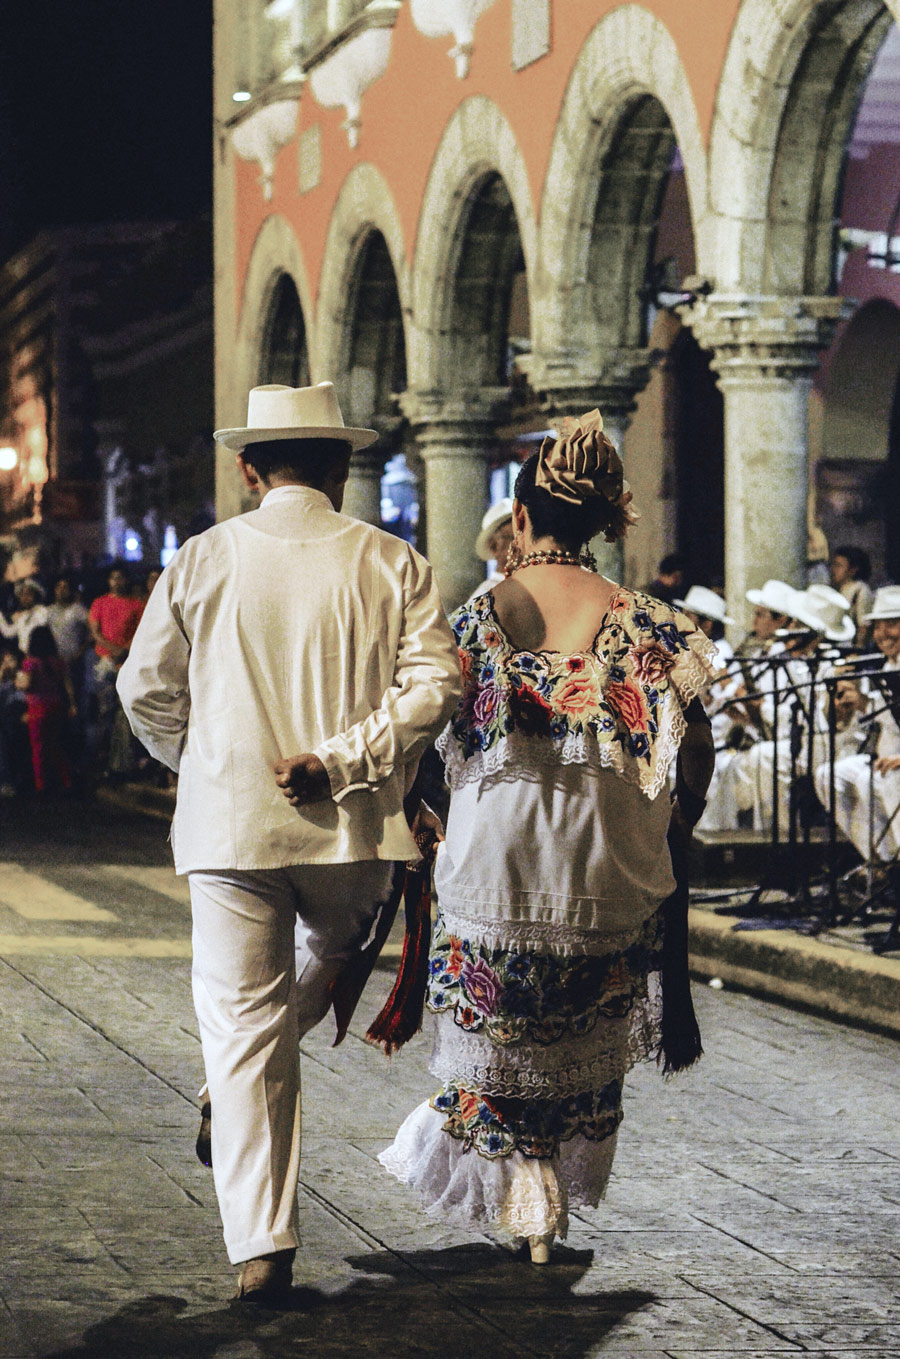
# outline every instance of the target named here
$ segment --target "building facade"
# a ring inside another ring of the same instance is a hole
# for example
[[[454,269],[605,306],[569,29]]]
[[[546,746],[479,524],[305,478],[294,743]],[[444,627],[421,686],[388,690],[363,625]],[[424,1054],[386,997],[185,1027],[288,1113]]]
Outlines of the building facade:
[[[87,567],[104,558],[123,556],[158,567],[166,537],[182,539],[196,519],[211,523],[214,492],[212,355],[213,351],[211,230],[208,217],[189,222],[112,223],[98,226],[70,226],[45,230],[0,267],[0,545],[11,560],[6,573],[12,577],[66,566]]]
[[[633,585],[648,580],[663,552],[682,550],[694,581],[724,585],[732,612],[742,617],[745,590],[774,575],[802,585],[818,518],[828,535],[870,547],[881,576],[900,572],[900,530],[884,507],[900,481],[900,83],[899,0],[592,0],[215,0],[216,417],[221,427],[243,423],[247,390],[259,382],[336,381],[348,423],[375,425],[382,439],[354,461],[346,504],[353,514],[412,533],[431,559],[448,607],[462,599],[483,573],[471,549],[488,497],[506,492],[517,458],[562,417],[598,406],[623,456],[642,519],[621,556],[608,549],[604,568]],[[216,506],[221,517],[244,507],[230,457],[219,454]]]

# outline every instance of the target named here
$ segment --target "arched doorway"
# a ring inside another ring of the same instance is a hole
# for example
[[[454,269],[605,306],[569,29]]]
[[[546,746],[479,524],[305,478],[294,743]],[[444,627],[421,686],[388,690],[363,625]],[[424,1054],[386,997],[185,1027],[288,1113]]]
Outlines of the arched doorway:
[[[259,365],[259,384],[278,383],[294,387],[309,385],[310,379],[305,321],[296,285],[288,274],[282,273],[278,277],[272,289],[264,330]]]
[[[694,232],[684,166],[670,118],[659,99],[645,94],[625,106],[617,130],[601,160],[590,259],[595,318],[611,352],[645,353],[650,369],[646,385],[636,388],[627,437],[626,470],[642,520],[625,544],[624,579],[637,587],[652,579],[661,556],[676,550],[684,558],[687,580],[717,587],[724,581],[724,445],[723,404],[707,354],[680,320],[676,309],[684,299],[683,284],[696,270]]]
[[[371,426],[379,431],[379,443],[354,457],[345,500],[345,512],[390,529],[415,545],[417,541],[419,517],[418,460],[399,408],[399,397],[407,385],[406,352],[402,307],[396,275],[388,244],[382,232],[373,228],[365,231],[358,242],[351,278],[347,312],[346,347],[341,362],[349,423]]]

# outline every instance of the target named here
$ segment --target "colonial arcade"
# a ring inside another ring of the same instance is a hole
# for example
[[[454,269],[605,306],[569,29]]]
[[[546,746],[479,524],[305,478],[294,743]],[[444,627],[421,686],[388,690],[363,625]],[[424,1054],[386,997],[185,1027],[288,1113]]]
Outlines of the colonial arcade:
[[[900,484],[900,49],[900,0],[651,0],[641,5],[567,0],[270,0],[216,0],[216,247],[217,421],[241,424],[248,387],[262,381],[336,380],[348,422],[378,427],[382,439],[355,462],[345,507],[366,519],[401,523],[432,559],[448,607],[463,598],[482,573],[471,548],[489,496],[507,487],[506,465],[564,414],[598,406],[623,455],[642,519],[621,559],[608,551],[605,569],[639,586],[665,551],[683,550],[693,579],[723,585],[739,617],[745,590],[773,575],[804,583],[812,526],[845,503],[882,576],[900,574],[900,535],[877,488]],[[241,508],[237,479],[224,457],[218,471],[219,515]]]

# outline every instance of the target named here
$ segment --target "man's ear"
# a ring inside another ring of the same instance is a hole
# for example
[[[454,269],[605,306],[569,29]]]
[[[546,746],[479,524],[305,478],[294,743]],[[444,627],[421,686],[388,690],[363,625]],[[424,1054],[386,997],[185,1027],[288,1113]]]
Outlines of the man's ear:
[[[239,453],[236,458],[236,464],[243,480],[248,489],[255,491],[259,489],[259,479],[255,470],[245,459],[243,455]]]

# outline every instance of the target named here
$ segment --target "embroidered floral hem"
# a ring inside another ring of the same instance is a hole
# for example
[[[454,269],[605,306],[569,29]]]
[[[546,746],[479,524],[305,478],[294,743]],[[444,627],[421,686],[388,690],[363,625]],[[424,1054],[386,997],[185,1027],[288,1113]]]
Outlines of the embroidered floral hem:
[[[632,1010],[638,997],[646,993],[646,977],[661,966],[661,916],[657,911],[627,947],[604,954],[566,956],[553,953],[533,953],[485,946],[446,932],[439,917],[432,944],[427,1004],[433,1014],[451,1014],[455,1024],[466,1031],[483,1032],[496,1044],[507,1045],[527,1041],[541,1045],[555,1044],[567,1034],[582,1036],[591,1032],[601,1019],[624,1019]]]
[[[565,1099],[547,1100],[516,1100],[491,1097],[456,1085],[447,1085],[430,1100],[432,1109],[446,1117],[442,1130],[462,1143],[464,1148],[488,1159],[508,1156],[517,1151],[527,1158],[549,1158],[557,1154],[561,1143],[579,1135],[591,1141],[601,1142],[615,1133],[621,1120],[622,1081],[614,1079],[598,1092],[586,1091]]]

